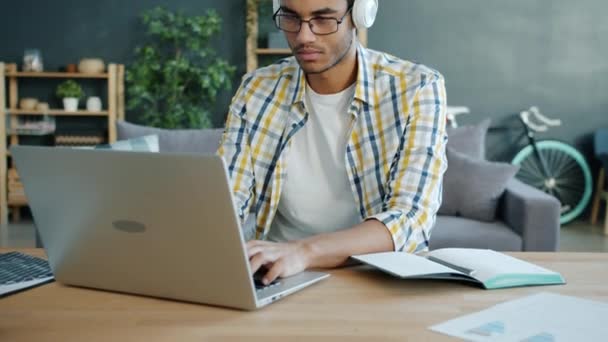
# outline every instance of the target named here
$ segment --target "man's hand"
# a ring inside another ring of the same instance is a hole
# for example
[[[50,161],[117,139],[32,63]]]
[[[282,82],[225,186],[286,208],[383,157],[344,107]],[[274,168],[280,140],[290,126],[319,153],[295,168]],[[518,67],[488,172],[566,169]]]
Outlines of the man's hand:
[[[252,273],[256,272],[264,265],[268,270],[263,279],[263,283],[267,285],[279,277],[287,277],[301,272],[308,268],[309,264],[306,245],[302,242],[296,241],[285,243],[278,243],[255,240],[247,242],[247,252],[251,267]]]
[[[253,273],[257,272],[264,265],[268,270],[262,282],[267,285],[279,277],[287,277],[301,272],[309,268],[332,268],[344,265],[350,256],[362,254],[390,251],[395,249],[391,235],[384,224],[372,218],[352,228],[331,233],[321,234],[298,240],[285,243],[276,243],[256,240],[247,242],[247,251]]]

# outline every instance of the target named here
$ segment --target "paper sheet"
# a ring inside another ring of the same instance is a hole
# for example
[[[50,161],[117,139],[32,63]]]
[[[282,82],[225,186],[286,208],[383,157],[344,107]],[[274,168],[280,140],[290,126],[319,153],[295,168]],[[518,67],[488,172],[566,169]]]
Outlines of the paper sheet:
[[[515,341],[538,342],[565,341],[606,341],[608,334],[608,325],[606,321],[608,314],[608,303],[593,301],[550,293],[541,293],[496,305],[488,309],[448,321],[428,328],[437,332],[471,341]]]

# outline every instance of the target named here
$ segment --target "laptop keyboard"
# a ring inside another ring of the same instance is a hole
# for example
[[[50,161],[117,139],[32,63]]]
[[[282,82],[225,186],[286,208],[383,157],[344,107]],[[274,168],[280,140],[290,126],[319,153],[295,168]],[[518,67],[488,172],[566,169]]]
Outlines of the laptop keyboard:
[[[274,281],[267,285],[264,285],[262,281],[264,274],[260,272],[256,272],[253,276],[254,283],[256,291],[261,291],[281,284],[280,280],[278,278],[274,280]]]
[[[11,252],[9,253],[0,254],[0,285],[7,285],[54,276],[47,261],[43,259],[16,252]]]

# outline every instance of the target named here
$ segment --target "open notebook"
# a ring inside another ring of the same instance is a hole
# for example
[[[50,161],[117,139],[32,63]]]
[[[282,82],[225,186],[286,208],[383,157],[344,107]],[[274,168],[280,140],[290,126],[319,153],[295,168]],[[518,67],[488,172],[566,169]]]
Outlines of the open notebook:
[[[400,252],[377,253],[354,256],[352,258],[375,267],[383,271],[401,278],[412,279],[435,279],[458,280],[473,282],[486,289],[494,289],[521,286],[559,284],[565,284],[565,279],[558,273],[495,251],[482,249],[445,248],[432,251],[423,256]]]

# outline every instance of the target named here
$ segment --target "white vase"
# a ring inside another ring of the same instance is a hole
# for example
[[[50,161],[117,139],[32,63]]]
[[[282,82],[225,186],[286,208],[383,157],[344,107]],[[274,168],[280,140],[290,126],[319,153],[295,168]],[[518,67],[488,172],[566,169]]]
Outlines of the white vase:
[[[90,97],[87,99],[86,106],[86,107],[88,111],[99,112],[102,110],[102,106],[101,99],[98,97]]]
[[[63,98],[64,111],[73,112],[78,110],[78,105],[79,99],[77,98]]]

